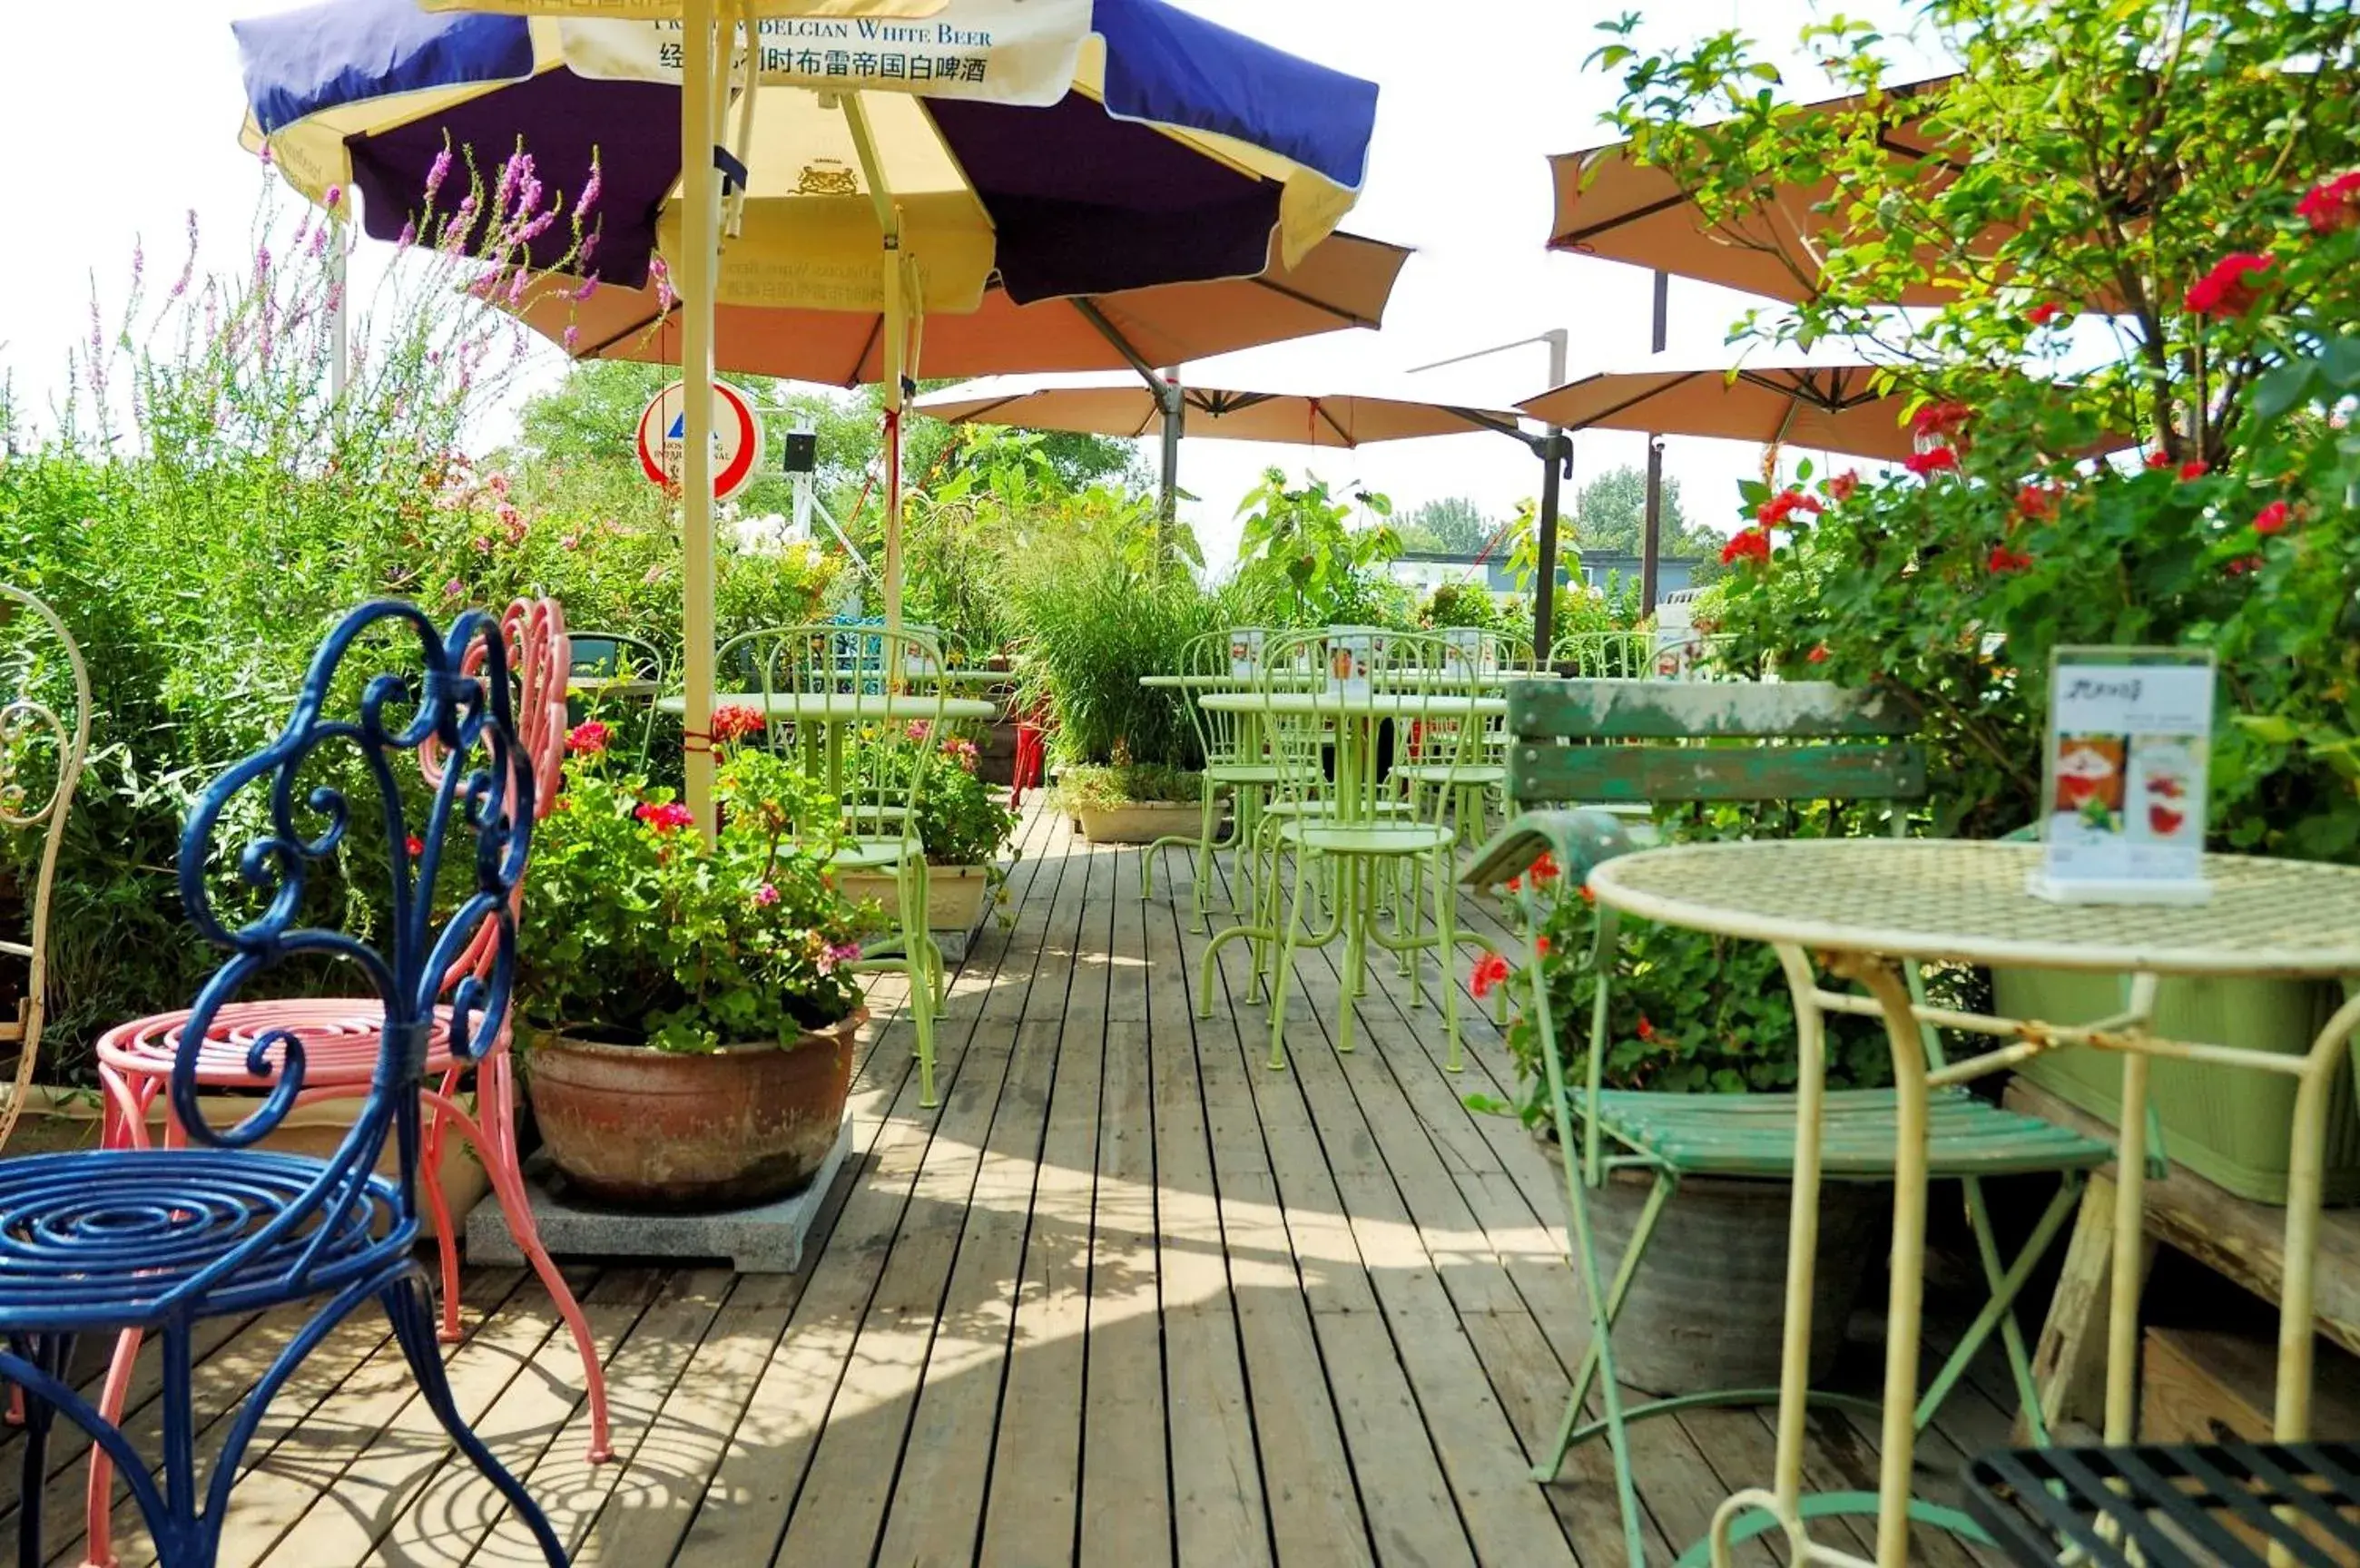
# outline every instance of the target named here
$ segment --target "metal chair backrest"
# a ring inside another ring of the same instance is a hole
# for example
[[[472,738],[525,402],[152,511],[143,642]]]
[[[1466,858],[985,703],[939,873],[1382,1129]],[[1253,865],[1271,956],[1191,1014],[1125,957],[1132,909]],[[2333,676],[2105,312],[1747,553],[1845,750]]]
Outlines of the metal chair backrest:
[[[18,1046],[13,1091],[0,1115],[0,1147],[5,1147],[26,1104],[38,1057],[45,1015],[49,929],[56,869],[88,746],[92,702],[87,669],[78,646],[59,615],[38,596],[0,583],[0,690],[7,699],[0,708],[0,827],[13,835],[39,833],[39,852],[29,876],[20,876],[18,890],[28,917],[23,941],[0,938],[0,953],[27,964],[24,989],[14,1019],[0,1020],[0,1040]]]
[[[805,774],[821,781],[840,814],[835,830],[854,840],[915,840],[927,779],[944,740],[942,652],[931,635],[916,630],[828,623],[763,630],[741,635],[717,651],[716,667],[746,681],[768,716],[762,733],[773,752],[798,759]],[[824,823],[799,823],[803,833],[823,833]]]
[[[1552,652],[1555,662],[1570,667],[1573,678],[1598,680],[1644,680],[1654,673],[1655,634],[1644,630],[1571,633],[1557,637]]]
[[[389,1137],[399,1161],[389,1246],[415,1238],[421,1082],[443,978],[488,929],[491,961],[449,988],[451,1050],[463,1060],[477,1060],[503,1038],[513,985],[516,891],[527,864],[539,788],[518,735],[507,640],[487,614],[467,610],[443,633],[415,604],[380,600],[348,613],[318,649],[281,735],[209,785],[186,822],[179,858],[179,886],[190,919],[202,938],[231,954],[204,985],[185,1024],[168,1087],[175,1118],[192,1141],[228,1149],[252,1146],[280,1125],[304,1088],[304,1046],[290,1029],[266,1030],[252,1046],[253,1062],[276,1065],[276,1082],[259,1106],[231,1128],[208,1126],[199,1106],[199,1057],[219,1011],[261,974],[291,956],[350,965],[385,1012],[378,1067],[351,1129],[311,1184],[269,1222],[172,1290],[165,1309],[245,1275],[292,1235],[311,1237],[278,1277],[290,1290],[337,1282],[310,1279],[312,1259],[369,1208],[365,1192]],[[369,847],[354,840],[361,823],[386,835],[388,907],[376,946],[346,931],[303,925],[311,865]],[[432,744],[441,763],[423,809],[402,792],[403,756]],[[446,853],[464,856],[465,891],[446,914],[435,898]],[[259,912],[224,907],[231,866]],[[262,824],[243,846],[215,841],[259,819]],[[469,651],[483,646],[480,673],[467,672]]]
[[[1228,711],[1204,709],[1197,699],[1212,691],[1253,690],[1260,678],[1259,659],[1250,651],[1242,660],[1233,658],[1233,646],[1240,641],[1229,629],[1198,635],[1184,645],[1176,671],[1191,683],[1181,692],[1207,768],[1260,763],[1262,750],[1259,732],[1250,716]],[[1269,640],[1266,635],[1258,644],[1266,648]]]
[[[639,758],[643,768],[651,745],[657,700],[662,695],[670,676],[670,661],[653,643],[628,634],[595,630],[570,635],[566,686],[570,694],[579,698],[593,713],[606,710],[609,703],[637,703],[640,709]]]
[[[1396,724],[1396,757],[1468,766],[1477,759],[1483,723],[1471,713],[1457,713],[1452,705],[1470,699],[1468,690],[1449,690],[1451,646],[1435,634],[1338,626],[1328,631],[1278,638],[1270,646],[1260,689],[1277,709],[1276,698],[1348,692],[1356,708],[1362,691],[1371,712]],[[1407,822],[1411,817],[1383,810],[1393,800],[1375,757],[1342,745],[1347,719],[1331,714],[1295,724],[1273,723],[1273,760],[1279,765],[1279,800],[1293,810],[1347,822]],[[1445,821],[1450,806],[1448,790],[1437,790],[1414,815],[1428,826]],[[1337,742],[1330,766],[1327,742]]]

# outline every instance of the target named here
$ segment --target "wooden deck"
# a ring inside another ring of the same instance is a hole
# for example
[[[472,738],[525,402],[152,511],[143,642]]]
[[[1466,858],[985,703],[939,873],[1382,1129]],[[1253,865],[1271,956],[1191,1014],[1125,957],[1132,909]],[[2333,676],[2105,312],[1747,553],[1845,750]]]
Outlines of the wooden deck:
[[[817,1260],[792,1279],[710,1269],[580,1268],[575,1279],[610,1369],[617,1463],[587,1466],[578,1363],[541,1289],[514,1270],[470,1269],[464,1295],[470,1334],[449,1362],[462,1408],[548,1508],[582,1562],[626,1568],[871,1564],[1620,1563],[1620,1537],[1601,1444],[1576,1453],[1562,1481],[1542,1488],[1525,1472],[1560,1410],[1579,1336],[1554,1167],[1516,1123],[1469,1112],[1461,1094],[1507,1091],[1505,1053],[1480,1008],[1467,1007],[1468,1072],[1446,1076],[1436,1013],[1411,1008],[1389,965],[1372,964],[1360,1050],[1330,1049],[1338,977],[1326,955],[1309,954],[1290,1020],[1291,1072],[1268,1072],[1265,1012],[1224,999],[1212,1020],[1194,1018],[1188,990],[1203,940],[1186,932],[1186,863],[1170,856],[1153,903],[1137,898],[1138,854],[1082,844],[1053,812],[1028,813],[1008,912],[956,975],[939,1051],[943,1106],[922,1112],[892,981],[880,985],[854,1097],[858,1154],[831,1195]],[[333,1334],[277,1402],[237,1490],[223,1564],[536,1563],[530,1541],[434,1428],[379,1320],[366,1313]],[[1698,1539],[1724,1493],[1767,1478],[1773,1437],[1766,1411],[1698,1411],[1636,1429],[1655,1561]],[[199,1411],[217,1419],[301,1319],[275,1312],[218,1326],[196,1377]],[[1934,1488],[1971,1447],[2004,1440],[2007,1413],[1971,1386],[1920,1448]],[[82,1444],[61,1429],[46,1499],[51,1561],[81,1562]],[[1874,1430],[1831,1416],[1818,1426],[1813,1484],[1873,1487]],[[124,1568],[153,1561],[119,1491],[116,1520]],[[146,1364],[130,1426],[153,1451],[155,1374]],[[1915,1557],[1940,1568],[1972,1562],[1955,1543],[1928,1536]]]

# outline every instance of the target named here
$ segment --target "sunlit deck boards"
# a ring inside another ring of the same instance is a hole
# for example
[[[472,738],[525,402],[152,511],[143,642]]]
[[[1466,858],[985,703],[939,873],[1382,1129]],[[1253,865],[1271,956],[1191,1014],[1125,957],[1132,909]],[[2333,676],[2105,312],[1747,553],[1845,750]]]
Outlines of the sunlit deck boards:
[[[734,1277],[725,1269],[580,1269],[576,1284],[609,1361],[618,1464],[587,1467],[574,1354],[538,1286],[512,1270],[471,1270],[453,1381],[466,1412],[544,1503],[585,1564],[817,1564],[1620,1563],[1620,1536],[1601,1446],[1576,1452],[1565,1480],[1542,1489],[1525,1473],[1561,1407],[1579,1336],[1553,1164],[1516,1124],[1468,1111],[1463,1094],[1508,1092],[1505,1053],[1481,1009],[1468,1006],[1469,1071],[1446,1076],[1434,1014],[1375,963],[1360,1050],[1332,1051],[1338,971],[1317,953],[1301,965],[1312,1003],[1290,1007],[1291,1071],[1268,1071],[1265,1012],[1225,998],[1210,1021],[1192,1017],[1189,985],[1203,940],[1185,931],[1186,865],[1173,856],[1154,903],[1137,899],[1137,853],[1084,845],[1048,811],[1026,819],[1009,914],[957,973],[940,1045],[943,1106],[923,1113],[889,981],[857,1083],[858,1150],[821,1223],[826,1242],[803,1278]],[[486,1487],[447,1454],[377,1320],[365,1315],[333,1336],[275,1408],[229,1523],[224,1564],[507,1563],[539,1561]],[[1699,1538],[1721,1495],[1768,1476],[1772,1430],[1763,1411],[1701,1411],[1635,1428],[1655,1560]],[[223,1324],[199,1373],[198,1409],[218,1413],[290,1331],[292,1317]],[[1971,1387],[1920,1450],[1935,1473],[2005,1437],[2005,1413]],[[46,1501],[52,1559],[81,1562],[81,1444],[62,1433]],[[1874,1487],[1873,1431],[1838,1416],[1819,1423],[1813,1482]],[[152,1562],[126,1502],[115,1513],[125,1568]],[[1971,1561],[1954,1543],[1928,1537],[1917,1557],[1942,1568]],[[153,1373],[135,1394],[152,1423]]]

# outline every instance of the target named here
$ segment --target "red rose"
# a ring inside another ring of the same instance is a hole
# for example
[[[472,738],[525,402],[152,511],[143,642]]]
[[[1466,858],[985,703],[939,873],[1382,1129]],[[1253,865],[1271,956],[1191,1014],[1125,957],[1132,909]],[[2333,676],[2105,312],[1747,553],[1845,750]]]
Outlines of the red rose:
[[[2054,301],[2045,301],[2033,307],[2026,312],[2026,321],[2034,327],[2045,327],[2056,320],[2061,312],[2061,307]]]
[[[2209,465],[2200,459],[2192,459],[2181,464],[2179,470],[2179,478],[2183,481],[2192,481],[2200,478],[2209,472]]]
[[[1849,501],[1860,484],[1860,476],[1857,471],[1847,471],[1828,480],[1828,489],[1831,497],[1839,504]]]
[[[1948,446],[1937,446],[1913,454],[1903,463],[1908,472],[1922,478],[1929,477],[1937,472],[1955,471],[1959,465],[1956,452]]]
[[[2324,235],[2360,224],[2360,169],[2314,185],[2298,202],[2296,210],[2315,234]]]
[[[2262,276],[2273,265],[2268,257],[2254,253],[2234,253],[2223,258],[2187,290],[2184,301],[2187,310],[2202,315],[2243,316],[2259,300]]]
[[[2285,500],[2276,500],[2264,506],[2253,519],[2253,527],[2257,532],[2267,536],[2281,533],[2288,528],[2291,521],[2291,508]]]
[[[2015,550],[2005,545],[1994,547],[1988,561],[1988,569],[1993,575],[2002,575],[2027,570],[2035,563],[2031,554]]]
[[[1772,541],[1766,528],[1757,525],[1744,529],[1734,536],[1725,545],[1721,556],[1721,562],[1726,565],[1741,560],[1750,560],[1766,564],[1771,554]]]

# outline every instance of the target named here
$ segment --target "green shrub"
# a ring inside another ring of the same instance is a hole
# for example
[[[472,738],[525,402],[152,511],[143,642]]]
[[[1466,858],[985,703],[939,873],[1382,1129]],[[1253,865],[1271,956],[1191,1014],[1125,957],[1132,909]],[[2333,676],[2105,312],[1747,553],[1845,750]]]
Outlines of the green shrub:
[[[1161,765],[1127,763],[1111,766],[1068,765],[1060,775],[1057,787],[1060,801],[1069,810],[1121,808],[1129,805],[1182,803],[1195,805],[1200,800],[1200,773]]]

